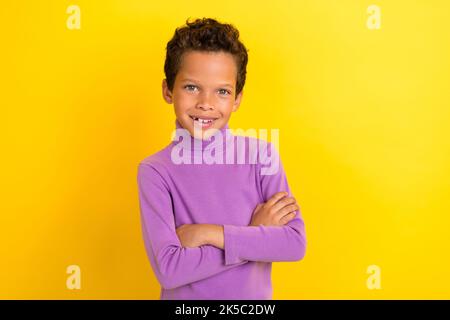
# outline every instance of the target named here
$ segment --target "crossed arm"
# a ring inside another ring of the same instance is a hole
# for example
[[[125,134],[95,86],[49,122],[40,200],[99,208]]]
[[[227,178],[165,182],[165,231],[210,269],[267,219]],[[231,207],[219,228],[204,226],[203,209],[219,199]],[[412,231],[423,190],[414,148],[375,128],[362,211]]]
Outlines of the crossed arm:
[[[304,257],[306,246],[306,240],[303,220],[299,209],[293,211],[290,216],[286,211],[292,211],[294,203],[286,195],[291,195],[282,166],[279,174],[272,176],[264,176],[261,180],[264,196],[269,201],[256,207],[251,224],[247,226],[200,224],[184,225],[176,229],[172,211],[170,194],[166,183],[156,169],[147,164],[139,164],[138,178],[140,208],[145,245],[151,265],[162,287],[169,289],[181,286],[204,279],[229,269],[251,261],[271,262],[276,261],[298,261]],[[279,190],[285,191],[284,199],[275,201],[268,205],[270,199],[268,195],[282,194]],[[274,225],[276,220],[280,225]]]
[[[256,227],[260,225],[269,226],[283,226],[296,217],[296,212],[299,208],[294,197],[288,197],[288,192],[276,192],[266,203],[258,204],[253,212],[251,221],[249,225]],[[183,247],[196,247],[204,245],[211,245],[223,250],[225,244],[224,233],[224,225],[206,224],[186,224],[181,226],[176,229],[177,235]]]

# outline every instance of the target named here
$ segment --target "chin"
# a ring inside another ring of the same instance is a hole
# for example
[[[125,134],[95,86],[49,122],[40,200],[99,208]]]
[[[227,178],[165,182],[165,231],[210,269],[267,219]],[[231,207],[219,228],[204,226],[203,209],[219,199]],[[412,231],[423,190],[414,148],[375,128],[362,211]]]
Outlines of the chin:
[[[197,130],[192,123],[189,127],[191,134],[194,137],[201,140],[209,140],[209,139],[215,132],[221,128],[221,123],[217,122],[206,128],[202,128],[198,127]],[[197,133],[197,136],[194,135],[194,133]]]

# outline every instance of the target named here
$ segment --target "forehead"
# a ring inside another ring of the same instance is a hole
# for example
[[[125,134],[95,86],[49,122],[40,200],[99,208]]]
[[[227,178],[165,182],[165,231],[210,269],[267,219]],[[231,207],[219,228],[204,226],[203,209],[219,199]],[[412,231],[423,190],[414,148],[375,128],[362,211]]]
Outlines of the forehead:
[[[210,81],[235,81],[237,72],[237,67],[233,55],[226,52],[214,52],[190,51],[183,54],[181,65],[178,73],[181,82],[182,81],[187,78],[192,80],[203,81],[201,80]]]

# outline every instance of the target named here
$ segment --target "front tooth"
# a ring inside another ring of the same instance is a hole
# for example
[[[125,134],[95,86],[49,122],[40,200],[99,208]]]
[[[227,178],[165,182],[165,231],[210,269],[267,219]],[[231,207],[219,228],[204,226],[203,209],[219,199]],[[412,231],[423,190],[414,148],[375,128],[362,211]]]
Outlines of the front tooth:
[[[194,120],[202,123],[205,124],[211,123],[213,120],[204,119],[193,117]]]

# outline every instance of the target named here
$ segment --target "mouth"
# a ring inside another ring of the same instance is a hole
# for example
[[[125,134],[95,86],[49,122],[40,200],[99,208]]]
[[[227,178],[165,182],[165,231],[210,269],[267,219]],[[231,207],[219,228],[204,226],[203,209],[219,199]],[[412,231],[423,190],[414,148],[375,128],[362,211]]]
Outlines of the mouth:
[[[197,117],[189,115],[190,118],[194,121],[194,125],[202,126],[200,127],[202,128],[207,128],[211,127],[217,118],[207,117]]]

